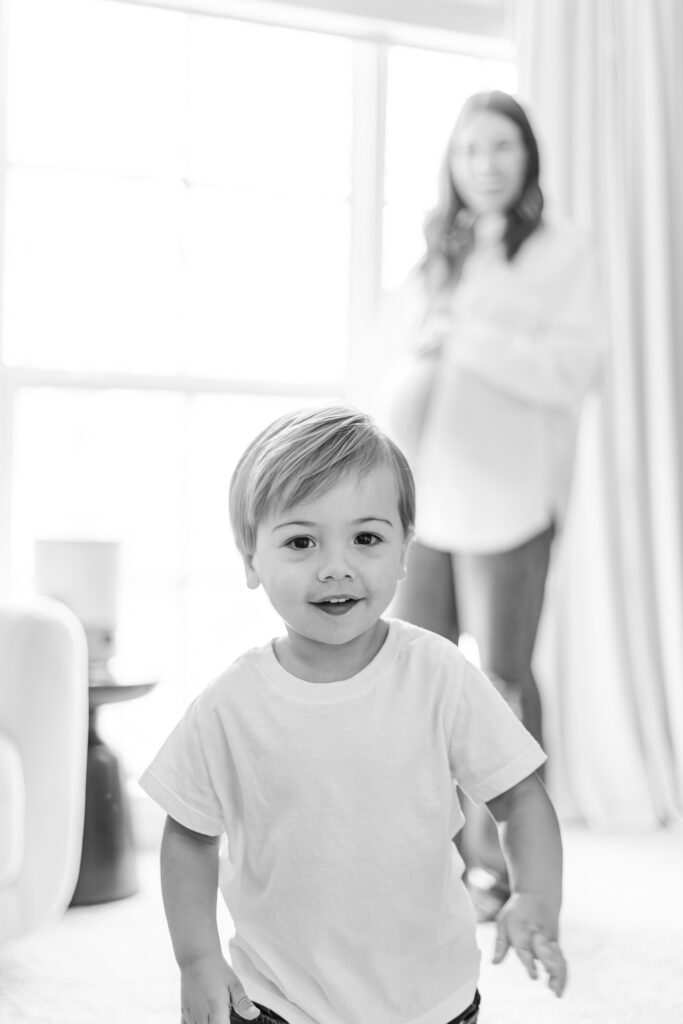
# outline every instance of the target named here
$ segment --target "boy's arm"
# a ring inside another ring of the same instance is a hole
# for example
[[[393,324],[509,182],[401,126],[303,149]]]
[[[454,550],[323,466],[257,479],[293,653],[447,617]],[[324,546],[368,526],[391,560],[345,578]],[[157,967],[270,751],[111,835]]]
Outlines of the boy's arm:
[[[535,773],[489,802],[487,806],[497,822],[511,881],[512,896],[499,915],[497,925],[498,930],[494,962],[499,964],[512,944],[532,979],[537,976],[535,960],[539,960],[548,972],[550,988],[560,997],[565,986],[567,974],[566,964],[558,943],[559,916],[562,896],[562,848],[559,826],[553,806],[541,781]]]
[[[181,974],[181,1018],[188,1024],[229,1024],[230,1005],[244,1018],[255,1019],[260,1013],[247,996],[239,980],[222,955],[216,916],[216,906],[218,882],[218,851],[219,837],[209,836],[189,830],[169,816],[166,820],[161,847],[161,884],[165,911],[174,951]]]

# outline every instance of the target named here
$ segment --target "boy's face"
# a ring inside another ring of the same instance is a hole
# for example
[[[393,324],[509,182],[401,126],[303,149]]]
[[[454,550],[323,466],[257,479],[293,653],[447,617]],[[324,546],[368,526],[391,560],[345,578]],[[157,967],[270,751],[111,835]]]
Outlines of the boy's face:
[[[390,467],[379,465],[359,480],[348,474],[328,490],[284,510],[275,508],[259,525],[254,555],[244,557],[248,587],[255,588],[262,584],[272,604],[285,623],[291,648],[310,661],[331,656],[329,645],[367,645],[396,590],[397,582],[405,574],[405,561],[410,540],[403,531],[398,508],[398,487]]]

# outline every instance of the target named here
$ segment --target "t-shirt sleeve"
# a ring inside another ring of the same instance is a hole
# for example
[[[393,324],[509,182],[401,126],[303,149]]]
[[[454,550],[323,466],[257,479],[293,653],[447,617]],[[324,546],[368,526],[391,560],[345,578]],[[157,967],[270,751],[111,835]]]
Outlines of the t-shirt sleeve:
[[[485,803],[504,792],[533,773],[546,759],[546,755],[536,741],[517,718],[487,677],[470,663],[465,661],[449,741],[449,757],[452,774],[460,787],[476,803]]]
[[[222,807],[214,786],[205,754],[205,739],[202,735],[200,703],[198,698],[190,707],[164,743],[156,756],[139,780],[140,786],[167,814],[189,829],[207,835],[220,835],[224,830]]]

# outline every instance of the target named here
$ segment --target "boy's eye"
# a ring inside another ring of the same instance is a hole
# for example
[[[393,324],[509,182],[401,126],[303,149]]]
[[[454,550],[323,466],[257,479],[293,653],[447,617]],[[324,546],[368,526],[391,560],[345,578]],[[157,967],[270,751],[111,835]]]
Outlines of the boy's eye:
[[[355,539],[356,543],[362,546],[373,546],[381,542],[381,538],[375,534],[369,533],[359,533]]]
[[[306,550],[313,546],[313,542],[312,538],[305,536],[297,536],[287,541],[285,546],[295,550]]]

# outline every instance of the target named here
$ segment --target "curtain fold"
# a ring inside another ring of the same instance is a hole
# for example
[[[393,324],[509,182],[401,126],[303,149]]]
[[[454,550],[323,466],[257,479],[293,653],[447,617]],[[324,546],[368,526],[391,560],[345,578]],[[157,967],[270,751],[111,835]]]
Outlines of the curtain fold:
[[[581,427],[572,503],[551,579],[537,658],[547,711],[547,742],[551,756],[550,779],[564,817],[579,817],[594,827],[645,827],[680,822],[683,817],[683,267],[681,211],[683,68],[676,51],[683,36],[683,6],[676,0],[516,0],[520,92],[529,107],[541,141],[545,184],[551,208],[592,229],[601,258],[606,320],[606,361],[600,392],[589,399]]]

